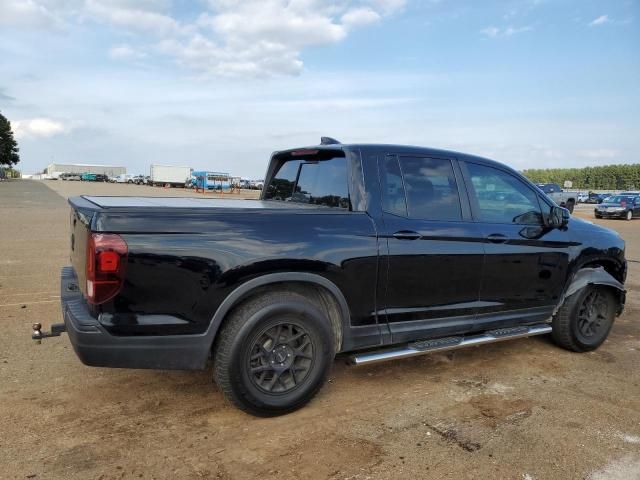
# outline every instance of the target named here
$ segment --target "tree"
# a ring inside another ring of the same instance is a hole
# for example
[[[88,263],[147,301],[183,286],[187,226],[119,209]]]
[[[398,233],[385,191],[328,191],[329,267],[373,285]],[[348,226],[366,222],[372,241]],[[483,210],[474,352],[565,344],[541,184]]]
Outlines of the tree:
[[[12,166],[18,163],[20,159],[18,154],[19,150],[17,143],[14,139],[10,121],[0,113],[0,165]]]

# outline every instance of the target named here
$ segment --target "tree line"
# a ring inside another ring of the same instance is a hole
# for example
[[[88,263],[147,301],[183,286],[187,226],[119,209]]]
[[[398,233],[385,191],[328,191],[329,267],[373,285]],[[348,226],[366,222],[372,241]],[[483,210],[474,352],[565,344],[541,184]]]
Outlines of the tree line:
[[[0,113],[0,168],[5,167],[11,167],[19,162],[19,149],[17,143],[14,138],[10,122],[5,116]]]
[[[574,168],[539,169],[528,169],[521,172],[534,183],[555,183],[563,186],[564,182],[568,180],[573,183],[572,189],[595,190],[628,190],[640,188],[640,164],[622,164],[618,165],[609,165],[592,167]]]

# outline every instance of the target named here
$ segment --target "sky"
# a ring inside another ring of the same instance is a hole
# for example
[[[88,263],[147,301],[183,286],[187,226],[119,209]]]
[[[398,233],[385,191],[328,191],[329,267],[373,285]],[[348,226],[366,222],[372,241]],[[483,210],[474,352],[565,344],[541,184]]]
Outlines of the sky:
[[[640,162],[640,0],[519,0],[515,1],[391,0],[0,0],[0,110],[11,122],[20,147],[22,172],[33,174],[52,162],[126,165],[129,173],[148,173],[151,163],[183,165],[261,179],[272,151],[319,143],[320,136],[331,136],[345,143],[398,143],[443,148],[490,157],[518,169]]]

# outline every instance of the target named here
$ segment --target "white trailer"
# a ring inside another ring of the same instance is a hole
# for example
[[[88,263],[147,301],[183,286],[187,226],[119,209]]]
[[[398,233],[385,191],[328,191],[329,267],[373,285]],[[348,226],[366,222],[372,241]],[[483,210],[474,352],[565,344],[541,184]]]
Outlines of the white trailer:
[[[186,166],[153,165],[151,165],[150,172],[150,183],[154,186],[166,186],[175,187],[177,186],[184,187],[187,180],[191,175],[191,168]]]

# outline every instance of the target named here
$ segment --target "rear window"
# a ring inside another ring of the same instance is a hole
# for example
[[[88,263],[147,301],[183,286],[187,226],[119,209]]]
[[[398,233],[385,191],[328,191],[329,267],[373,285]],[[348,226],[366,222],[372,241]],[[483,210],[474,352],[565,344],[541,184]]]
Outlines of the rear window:
[[[349,199],[347,183],[347,174],[346,159],[342,156],[319,160],[314,160],[314,156],[307,156],[303,158],[294,158],[283,161],[278,168],[269,184],[265,189],[264,200],[276,200],[310,204],[338,208],[349,209]]]

